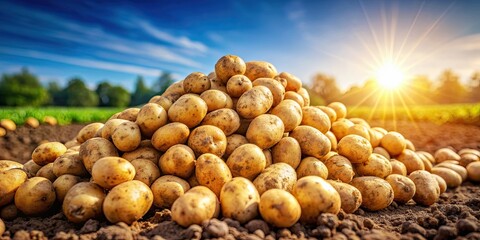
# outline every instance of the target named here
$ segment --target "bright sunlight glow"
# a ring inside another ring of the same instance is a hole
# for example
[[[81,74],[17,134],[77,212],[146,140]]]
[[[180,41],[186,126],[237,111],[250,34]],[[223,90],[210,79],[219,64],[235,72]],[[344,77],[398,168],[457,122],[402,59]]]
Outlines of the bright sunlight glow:
[[[378,84],[382,87],[386,89],[393,90],[399,88],[402,83],[404,79],[404,75],[400,68],[394,64],[392,63],[386,63],[378,69],[376,73],[376,77]]]

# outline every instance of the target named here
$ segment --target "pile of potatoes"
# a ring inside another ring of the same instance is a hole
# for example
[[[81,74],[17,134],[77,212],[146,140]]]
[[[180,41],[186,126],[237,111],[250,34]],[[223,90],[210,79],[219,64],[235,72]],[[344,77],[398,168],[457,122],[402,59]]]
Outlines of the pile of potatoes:
[[[393,201],[404,203],[411,201],[427,206],[435,203],[446,188],[459,186],[465,180],[480,181],[480,151],[465,149],[457,153],[449,149],[440,149],[434,155],[416,150],[412,143],[397,132],[389,132],[382,128],[372,127],[363,119],[347,117],[347,108],[341,103],[335,102],[325,106],[311,106],[309,96],[300,79],[286,72],[279,73],[271,63],[259,61],[245,62],[237,56],[228,55],[219,59],[215,66],[215,71],[207,75],[195,72],[170,86],[161,96],[155,96],[141,108],[130,108],[116,114],[104,123],[93,123],[84,127],[73,140],[66,143],[52,142],[41,144],[32,154],[32,159],[23,165],[12,161],[0,160],[0,196],[1,218],[14,219],[19,211],[26,215],[41,215],[58,203],[69,222],[79,223],[104,216],[112,223],[123,222],[130,224],[145,215],[153,207],[170,209],[172,219],[182,226],[201,223],[210,218],[225,217],[237,220],[242,224],[259,217],[276,227],[288,227],[298,222],[315,224],[320,213],[355,212],[360,206],[371,211],[387,208]]]

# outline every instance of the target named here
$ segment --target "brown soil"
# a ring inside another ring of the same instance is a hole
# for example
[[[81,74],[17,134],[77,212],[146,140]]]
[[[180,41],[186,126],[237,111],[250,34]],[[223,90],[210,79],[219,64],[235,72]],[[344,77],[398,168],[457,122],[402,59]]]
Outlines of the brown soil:
[[[170,214],[168,210],[153,209],[141,220],[129,226],[124,224],[110,224],[104,219],[88,221],[84,224],[76,225],[68,222],[59,209],[54,209],[43,217],[27,217],[21,216],[13,220],[5,221],[7,230],[0,239],[134,239],[195,239],[206,238],[247,239],[273,239],[277,238],[290,239],[302,238],[363,239],[480,239],[480,185],[467,182],[460,187],[447,190],[437,203],[429,207],[416,206],[412,201],[404,205],[393,204],[386,209],[375,212],[370,212],[360,209],[354,214],[346,214],[342,212],[338,215],[324,214],[319,217],[315,226],[306,226],[299,224],[287,229],[273,228],[261,220],[255,220],[243,225],[230,219],[213,219],[202,224],[183,228],[170,220]],[[395,125],[375,122],[371,126],[380,126],[400,132],[414,143],[418,150],[425,150],[432,153],[440,147],[451,147],[456,150],[468,147],[480,149],[480,126],[454,124],[438,125],[430,123],[416,123],[400,122]],[[34,130],[21,126],[17,131],[8,133],[6,137],[0,138],[0,159],[13,159],[23,162],[29,159],[30,153],[42,140],[59,141],[64,142],[74,137],[82,125],[72,125],[61,127],[42,126]]]

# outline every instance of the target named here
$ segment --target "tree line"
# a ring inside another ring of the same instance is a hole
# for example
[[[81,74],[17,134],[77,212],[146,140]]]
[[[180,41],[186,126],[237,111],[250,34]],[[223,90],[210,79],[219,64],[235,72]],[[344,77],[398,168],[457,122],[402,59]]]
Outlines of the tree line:
[[[390,104],[411,105],[445,104],[468,103],[476,103],[480,102],[480,71],[475,71],[469,78],[468,82],[465,84],[460,81],[459,75],[450,69],[446,69],[440,75],[437,82],[432,81],[427,75],[419,75],[410,79],[406,79],[401,87],[393,91],[386,91],[380,87],[375,79],[369,79],[359,86],[353,86],[343,92],[340,90],[334,77],[323,73],[319,73],[314,76],[308,88],[309,92],[314,94],[313,100],[320,104],[327,104],[331,102],[338,101],[342,102],[348,105],[356,105],[373,106],[386,103]]]
[[[69,80],[66,86],[62,88],[56,81],[49,82],[47,86],[43,86],[37,76],[30,72],[27,68],[23,68],[19,73],[3,74],[0,80],[0,106],[59,106],[92,107],[117,107],[136,106],[148,102],[150,98],[156,95],[162,94],[166,89],[170,85],[174,82],[172,75],[167,72],[162,73],[152,86],[148,86],[142,76],[137,77],[134,90],[130,94],[123,86],[117,85],[113,85],[107,81],[103,81],[97,84],[94,91],[87,87],[84,80],[79,77],[74,77]]]

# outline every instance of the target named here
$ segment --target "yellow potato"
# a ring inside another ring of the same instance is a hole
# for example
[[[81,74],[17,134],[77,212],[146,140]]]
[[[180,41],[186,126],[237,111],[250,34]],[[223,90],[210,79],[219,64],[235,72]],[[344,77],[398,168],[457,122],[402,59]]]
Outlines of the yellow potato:
[[[263,172],[254,179],[253,183],[261,196],[265,191],[271,189],[282,189],[291,192],[293,187],[297,180],[297,176],[295,170],[289,165],[285,163],[275,163],[266,168]]]
[[[24,166],[20,163],[14,161],[8,160],[0,160],[0,172],[6,171],[15,168],[22,169]]]
[[[271,91],[267,87],[263,86],[256,86],[251,89],[247,91],[243,94],[241,96],[238,100],[236,106],[236,110],[239,115],[244,118],[251,119],[256,117],[267,112],[272,106],[273,102],[273,95]]]
[[[10,220],[14,220],[18,215],[18,210],[14,203],[10,203],[12,204],[7,205],[0,210],[0,221],[1,219]],[[0,230],[0,237],[1,235],[1,229]],[[1,225],[0,227],[1,228]]]
[[[373,153],[369,156],[367,161],[362,163],[356,164],[354,165],[355,169],[359,176],[375,176],[380,178],[384,178],[391,174],[392,170],[392,166],[389,160],[387,159],[383,156],[382,155]]]
[[[285,89],[282,84],[278,81],[272,78],[259,78],[253,81],[253,87],[258,86],[264,86],[268,88],[271,92],[273,97],[273,100],[272,107],[274,107],[280,103],[284,98],[285,93]]]
[[[318,176],[324,179],[327,179],[328,175],[328,170],[324,163],[322,162],[318,159],[314,157],[307,157],[303,159],[302,158],[301,162],[296,170],[297,176],[299,179],[305,176]]]
[[[405,150],[406,146],[405,138],[400,133],[391,131],[384,135],[381,141],[380,146],[387,150],[391,157],[392,156],[396,156],[400,154]]]
[[[32,156],[32,158],[35,163],[41,166],[43,166],[49,163],[53,163],[56,159],[67,151],[67,149],[62,143],[58,142],[48,142],[46,143],[41,144],[33,151]]]
[[[214,72],[212,72],[207,76],[209,79],[211,84],[210,89],[211,90],[217,90],[221,91],[225,93],[227,93],[226,84],[225,84],[220,80],[216,77]]]
[[[117,126],[113,132],[112,137],[112,141],[117,149],[124,152],[131,151],[135,150],[140,144],[142,136],[139,126],[134,122],[127,121]]]
[[[85,176],[89,175],[82,161],[78,152],[74,153],[66,153],[56,159],[53,163],[53,173],[58,177],[65,174],[69,174],[77,176]]]
[[[232,153],[227,159],[226,163],[231,172],[234,177],[243,177],[248,179],[252,181],[257,176],[265,169],[266,163],[266,158],[261,148],[253,144],[247,143],[249,144],[244,144],[235,149]]]
[[[440,189],[440,194],[444,193],[447,189],[447,184],[445,180],[441,177],[439,175],[433,174],[431,175],[434,177],[438,184]]]
[[[263,114],[255,118],[254,118],[250,124],[246,133],[246,137],[250,143],[255,144],[264,150],[273,146],[281,140],[284,132],[284,127],[283,123],[281,119],[275,115],[269,114]]]
[[[54,117],[50,116],[46,116],[43,118],[43,122],[51,126],[57,125],[58,122],[57,121]]]
[[[152,137],[151,142],[154,147],[158,150],[164,152],[168,150],[172,146],[178,144],[182,144],[186,143],[189,135],[190,135],[190,131],[188,126],[182,123],[174,122],[175,123],[170,123],[160,128],[156,131]]]
[[[338,141],[342,139],[343,137],[347,135],[348,129],[352,126],[354,126],[354,123],[347,119],[341,118],[337,118],[337,120],[331,124],[331,128],[330,130],[336,137]]]
[[[37,164],[32,160],[30,160],[23,164],[23,170],[27,173],[28,177],[32,177],[37,175],[36,174],[42,166],[41,166]],[[3,171],[1,170],[0,170],[1,173]]]
[[[53,183],[53,186],[55,190],[57,200],[61,203],[63,202],[66,195],[69,190],[75,185],[80,182],[81,182],[81,178],[80,177],[68,174],[64,174],[66,175],[62,175],[56,179]]]
[[[257,217],[258,215],[258,207],[260,202],[260,198],[259,194],[257,190],[251,181],[245,178],[241,177],[235,177],[230,181],[224,184],[221,190],[220,195],[220,200],[222,213],[223,217],[230,218],[238,221],[243,224]]]
[[[220,191],[224,184],[232,179],[232,175],[226,163],[220,158],[213,154],[207,153],[198,157],[196,164],[195,174],[197,179],[200,184],[207,187],[213,191],[217,197],[220,195]]]
[[[346,157],[353,163],[362,163],[367,162],[369,158],[373,151],[372,147],[369,141],[361,136],[355,135],[347,135],[341,139],[338,143],[337,149],[339,154]]]
[[[101,137],[107,139],[107,140],[111,140],[111,136],[112,136],[114,130],[121,124],[125,122],[128,122],[128,120],[122,119],[109,119],[104,125],[101,132]]]
[[[227,144],[226,136],[223,131],[219,128],[215,126],[211,125],[203,125],[194,129],[191,133],[188,139],[188,145],[194,152],[197,157],[205,153],[211,153],[216,155],[221,158],[225,152]]]
[[[458,154],[461,156],[465,154],[473,154],[479,157],[480,157],[480,151],[476,149],[469,148],[465,148],[460,150],[459,149]]]
[[[213,90],[208,90],[204,92],[200,95],[200,98],[204,100],[204,101],[207,105],[207,112],[211,112],[220,109],[225,108],[232,109],[233,107],[233,102],[230,96],[224,92],[217,90],[211,89]]]
[[[177,144],[169,148],[165,153],[159,160],[159,164],[162,174],[174,175],[186,179],[191,176],[194,172],[195,168],[195,155],[192,149],[185,145],[181,144]]]
[[[40,124],[38,120],[36,118],[32,117],[28,117],[25,121],[25,125],[29,126],[33,128],[38,128]]]
[[[117,118],[120,119],[129,120],[127,121],[135,122],[138,114],[140,110],[140,108],[128,108],[124,110],[117,115]]]
[[[9,131],[15,131],[16,129],[16,125],[12,120],[8,119],[2,119],[0,122],[0,126],[5,129]]]
[[[211,86],[211,82],[210,81],[206,75],[200,72],[194,72],[190,74],[183,80],[183,87],[185,92],[187,93],[191,93],[200,94],[205,91],[209,90]]]
[[[369,136],[369,140],[372,145],[373,148],[379,147],[379,146],[381,142],[382,137],[383,139],[383,134],[376,130],[371,128],[369,128],[368,131]],[[386,150],[385,151],[386,153]]]
[[[376,153],[381,155],[388,159],[391,159],[390,155],[387,150],[386,150],[382,147],[376,146],[378,147],[374,147],[373,149],[373,153]]]
[[[251,122],[254,119],[247,119],[240,117],[240,125],[236,132],[235,133],[243,135],[245,135]]]
[[[327,107],[329,107],[333,109],[336,113],[337,119],[345,118],[347,115],[347,110],[346,106],[342,103],[338,102],[333,102],[327,105]]]
[[[302,81],[297,77],[292,74],[286,72],[282,72],[277,76],[284,79],[288,82],[287,83],[286,88],[285,86],[286,91],[292,91],[296,92],[300,90],[302,87]]]
[[[235,110],[226,108],[222,108],[211,112],[206,115],[201,124],[202,125],[211,125],[215,126],[219,128],[224,132],[226,136],[228,136],[236,132],[240,126],[240,124],[241,124],[239,115],[237,114]]]
[[[140,110],[137,116],[136,123],[138,125],[143,136],[150,138],[154,133],[157,129],[167,124],[168,118],[167,113],[164,108],[157,104],[153,103],[146,103]]]
[[[171,208],[174,202],[181,196],[190,189],[189,183],[183,179],[172,175],[165,175],[160,177],[151,185],[151,189],[153,193],[154,199],[154,205],[161,208]]]
[[[106,196],[103,189],[95,183],[89,182],[82,182],[73,186],[66,194],[63,201],[62,208],[64,214],[70,222],[77,223],[81,223],[85,222],[90,219],[95,218],[102,216],[102,205]]]
[[[266,160],[266,164],[265,167],[267,167],[271,165],[272,163],[273,165],[273,160],[271,151],[268,149],[264,149],[263,152],[265,156]]]
[[[381,133],[383,136],[387,134],[389,132],[385,129],[380,127],[375,127],[371,128]]]
[[[203,119],[207,113],[208,107],[204,100],[197,95],[193,94],[187,94],[182,96],[176,101],[172,105],[168,111],[168,116],[170,121],[175,122],[179,122],[184,124],[190,128],[197,126]]]
[[[229,136],[227,136],[227,144],[225,152],[223,156],[224,158],[228,159],[228,158],[235,149],[244,144],[248,144],[248,140],[243,135],[237,134],[233,134]]]
[[[184,227],[188,227],[193,224],[200,225],[204,221],[218,216],[220,207],[218,197],[209,188],[202,186],[197,186],[192,188],[183,195],[178,198],[172,205],[171,212],[172,220]]]
[[[284,100],[291,100],[296,102],[300,107],[304,107],[305,105],[305,104],[304,100],[302,96],[296,92],[290,91],[286,91],[288,92],[285,92]]]
[[[420,155],[424,157],[432,163],[432,165],[436,164],[434,156],[428,152],[422,151],[416,151],[417,155]]]
[[[56,197],[55,190],[51,181],[43,177],[34,177],[25,181],[17,190],[15,194],[15,204],[20,211],[29,216],[33,215],[37,215],[43,213],[47,211],[51,208],[55,201]]]
[[[178,100],[181,96],[185,94],[185,92],[183,86],[183,81],[179,81],[169,86],[161,96],[165,97],[166,98],[172,102],[172,103]]]
[[[328,179],[339,180],[345,183],[350,183],[353,178],[355,174],[353,170],[353,166],[352,165],[348,159],[340,155],[335,155],[325,160],[325,164],[328,170]]]
[[[273,163],[283,162],[289,164],[295,169],[298,167],[302,159],[301,149],[299,144],[297,140],[291,137],[284,137],[274,146],[273,146],[271,150],[272,157]]]
[[[254,81],[258,78],[273,78],[277,75],[277,71],[275,67],[271,64],[267,62],[261,61],[249,61],[251,62],[246,62],[246,68],[244,74],[246,76],[251,80]]]
[[[367,128],[368,130],[370,127],[370,126],[367,121],[361,118],[349,118],[350,121],[356,125],[361,125]]]
[[[425,166],[424,166],[423,162],[415,152],[409,149],[404,149],[396,158],[396,159],[404,164],[407,170],[407,174],[409,174],[414,171],[419,170],[425,170]]]
[[[371,143],[370,139],[370,135],[369,130],[368,128],[362,125],[358,124],[354,124],[354,125],[349,127],[347,130],[347,135],[351,135],[354,134],[362,137],[366,139]]]
[[[0,207],[9,204],[14,198],[15,193],[20,186],[28,179],[27,175],[23,170],[19,169],[11,169],[4,171],[0,172]]]
[[[145,159],[136,159],[130,162],[134,166],[135,170],[135,175],[134,180],[138,180],[144,183],[148,186],[151,186],[154,181],[161,176],[160,171],[158,165],[149,160]]]
[[[330,141],[331,145],[331,151],[337,151],[338,143],[338,142],[335,136],[332,131],[327,131],[325,134]]]
[[[436,163],[440,163],[447,160],[454,160],[459,161],[461,158],[458,154],[451,149],[449,148],[440,148],[442,149],[438,149],[434,154],[434,156]]]
[[[287,100],[284,100],[276,106],[271,110],[271,114],[278,116],[282,121],[284,125],[284,130],[285,132],[289,132],[296,128],[298,126],[299,126],[302,121],[302,109],[300,105],[294,101],[289,99],[285,99]]]
[[[5,231],[6,228],[4,223],[2,219],[0,217],[0,236],[2,236]]]
[[[292,192],[293,196],[296,198],[301,207],[301,215],[300,220],[305,223],[310,224],[316,223],[318,217],[323,213],[331,213],[336,214],[340,211],[341,203],[340,195],[339,194],[332,185],[331,185],[325,180],[317,176],[307,176],[298,180],[294,186]]]
[[[303,98],[304,102],[304,107],[310,106],[310,97],[308,91],[304,88],[303,87],[298,91],[296,92]]]
[[[148,211],[152,205],[153,201],[153,194],[150,188],[142,182],[137,180],[124,182],[116,186],[108,193],[103,202],[103,211],[108,221],[114,223],[123,222],[127,224],[131,224],[144,216]]]
[[[82,128],[78,133],[76,137],[77,142],[82,143],[96,136],[97,136],[98,131],[104,127],[104,124],[102,123],[91,123]]]
[[[97,184],[106,189],[110,189],[120,184],[134,179],[136,173],[135,168],[128,160],[118,157],[104,157],[95,162],[92,169],[92,178]]]
[[[148,103],[155,103],[161,106],[166,112],[170,108],[173,103],[170,99],[166,98],[166,97],[157,95],[151,98]]]
[[[253,87],[252,81],[245,76],[243,75],[233,75],[228,81],[226,85],[226,90],[228,94],[232,97],[238,98],[239,97],[245,92],[249,90]]]
[[[136,159],[143,159],[148,160],[156,164],[158,163],[160,156],[161,158],[161,153],[152,146],[143,146],[142,148],[142,142],[139,147],[133,151],[123,153],[121,157],[130,161],[132,161]]]
[[[215,65],[215,74],[218,79],[225,84],[229,81],[230,78],[236,75],[241,75],[245,73],[246,69],[246,65],[244,61],[240,57],[233,55],[225,55],[218,60]]]
[[[110,157],[108,156],[114,157],[118,156],[118,152],[114,145],[109,141],[103,138],[91,138],[81,145],[79,153],[79,157],[81,158],[86,170],[90,173],[95,162],[99,159],[105,157]]]
[[[356,177],[351,181],[351,185],[358,189],[361,193],[362,197],[362,206],[367,209],[371,211],[375,211],[383,209],[389,206],[393,202],[394,198],[394,193],[392,188],[388,182],[381,178],[376,177],[372,176],[365,176],[363,177]]]
[[[450,163],[446,162],[443,162],[436,165],[434,166],[437,167],[443,167],[448,168],[454,171],[462,177],[462,182],[467,180],[468,174],[466,168],[457,164]]]
[[[429,206],[435,203],[439,198],[440,193],[440,189],[439,185],[437,181],[433,175],[426,171],[422,170],[418,170],[413,172],[408,177],[414,182],[416,190],[415,194],[412,199],[418,204],[426,206]],[[451,171],[454,173],[456,172]],[[450,169],[445,169],[448,170]]]
[[[299,143],[302,151],[302,154],[312,156],[320,159],[330,151],[331,147],[330,142],[327,137],[315,128],[309,126],[301,125],[296,128],[291,132],[289,136],[296,139]]]
[[[0,137],[2,137],[6,135],[6,130],[4,128],[0,127]]]
[[[362,196],[359,190],[353,186],[349,184],[343,182],[332,180],[327,180],[328,183],[332,185],[339,194],[341,199],[341,208],[347,213],[353,213],[361,206],[362,202]]]
[[[394,194],[394,201],[401,203],[406,203],[411,199],[412,199],[415,194],[416,190],[415,183],[409,178],[408,177],[397,174],[392,174],[388,176],[385,179],[391,186],[393,190]]]
[[[406,139],[405,138],[406,148],[406,149],[410,149],[410,150],[414,151],[416,150],[414,145],[410,140]]]
[[[480,162],[477,161],[477,162],[470,163],[466,168],[468,175],[468,179],[471,181],[475,182],[479,182],[480,180]]]
[[[464,167],[465,167],[471,163],[474,162],[478,162],[480,161],[480,157],[472,153],[465,153],[461,155],[461,159],[459,160],[459,164]]]
[[[395,159],[391,159],[390,162],[390,163],[392,167],[392,174],[397,174],[405,176],[407,176],[407,169],[405,165],[401,162]]]
[[[38,177],[42,177],[46,178],[52,182],[56,180],[55,179],[58,177],[54,174],[53,169],[53,163],[50,163],[44,166],[40,169],[39,170],[36,175]]]
[[[292,194],[284,190],[280,189],[271,189],[262,194],[259,203],[259,211],[262,217],[266,222],[271,224],[276,227],[280,228],[293,226],[300,218],[302,214],[302,210],[299,203]]]
[[[301,124],[304,125],[308,125],[317,129],[324,134],[330,129],[331,125],[328,115],[321,110],[315,107],[307,106],[309,107],[303,107],[302,112],[302,119]]]
[[[438,175],[444,179],[447,185],[447,187],[451,187],[452,188],[460,186],[462,183],[462,177],[456,172],[455,171],[448,168],[438,167],[433,167],[431,173],[437,175]]]

